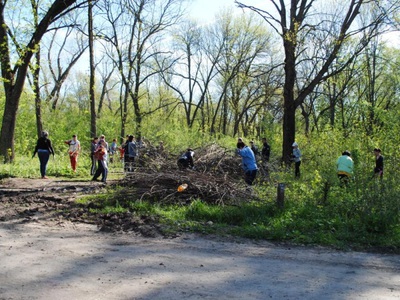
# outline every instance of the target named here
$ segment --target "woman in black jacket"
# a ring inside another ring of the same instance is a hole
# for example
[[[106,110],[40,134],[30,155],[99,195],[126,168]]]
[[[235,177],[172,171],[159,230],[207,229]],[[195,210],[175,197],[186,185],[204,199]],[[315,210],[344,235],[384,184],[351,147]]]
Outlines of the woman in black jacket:
[[[40,170],[42,178],[43,179],[47,179],[46,173],[47,165],[51,153],[52,154],[54,158],[54,151],[52,147],[51,142],[48,138],[48,132],[44,131],[43,131],[41,136],[37,141],[37,143],[32,157],[34,157],[37,152],[39,154],[38,155],[40,163]]]

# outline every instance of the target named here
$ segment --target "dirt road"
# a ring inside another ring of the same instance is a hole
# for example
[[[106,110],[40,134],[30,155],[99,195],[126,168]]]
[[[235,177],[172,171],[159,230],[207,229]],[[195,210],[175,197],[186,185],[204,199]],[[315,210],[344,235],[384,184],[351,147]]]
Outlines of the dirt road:
[[[206,238],[194,235],[184,235],[171,239],[161,238],[144,238],[133,232],[121,234],[101,232],[96,225],[71,222],[65,219],[44,219],[39,216],[30,218],[16,213],[13,218],[4,216],[0,220],[0,299],[127,299],[269,299],[400,299],[400,256],[351,252],[341,252],[324,249],[299,247],[281,247],[265,242],[258,243],[245,240],[226,240],[218,238]],[[9,213],[12,209],[9,202],[1,208]],[[13,187],[8,183],[8,189]]]

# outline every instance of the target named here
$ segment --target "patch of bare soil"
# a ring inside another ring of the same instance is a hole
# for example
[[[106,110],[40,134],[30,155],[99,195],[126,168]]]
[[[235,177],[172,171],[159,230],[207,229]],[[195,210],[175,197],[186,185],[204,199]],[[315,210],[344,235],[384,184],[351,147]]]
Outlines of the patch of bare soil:
[[[129,212],[121,214],[106,214],[90,212],[90,208],[97,208],[92,205],[81,205],[76,203],[75,200],[84,195],[93,195],[99,193],[103,193],[106,185],[98,182],[86,181],[66,181],[54,179],[46,179],[8,178],[2,180],[0,186],[0,221],[12,221],[26,223],[31,222],[36,223],[40,223],[46,226],[63,226],[66,222],[90,224],[97,226],[100,231],[111,232],[127,232],[131,231],[149,237],[162,236],[157,220],[152,217],[139,217]]]
[[[75,200],[83,195],[102,193],[106,186],[97,182],[9,178],[1,181],[0,188],[0,280],[0,299],[53,299],[98,300],[119,299],[123,300],[178,299],[341,299],[400,299],[400,256],[352,252],[348,253],[319,248],[278,246],[265,242],[254,242],[236,239],[210,239],[195,235],[184,234],[172,239],[164,238],[156,220],[127,214],[120,216],[90,213],[87,207],[76,204]]]
[[[156,237],[166,235],[155,216],[139,216],[131,212],[121,213],[96,213],[96,209],[101,207],[94,201],[85,206],[74,201],[83,195],[93,195],[104,192],[107,187],[119,186],[114,201],[125,207],[129,207],[129,201],[139,199],[165,204],[177,203],[186,204],[197,198],[212,204],[221,204],[238,205],[247,201],[256,201],[257,197],[245,187],[240,166],[240,160],[231,149],[225,149],[215,144],[211,144],[200,149],[196,149],[195,169],[179,170],[176,164],[176,155],[160,151],[148,144],[141,154],[133,173],[129,174],[122,180],[116,182],[108,181],[107,186],[99,182],[75,180],[41,179],[5,178],[0,183],[0,221],[10,221],[33,222],[52,225],[62,224],[66,221],[74,223],[80,223],[96,225],[103,232],[132,232],[147,237]],[[177,190],[180,185],[186,186],[182,191]]]

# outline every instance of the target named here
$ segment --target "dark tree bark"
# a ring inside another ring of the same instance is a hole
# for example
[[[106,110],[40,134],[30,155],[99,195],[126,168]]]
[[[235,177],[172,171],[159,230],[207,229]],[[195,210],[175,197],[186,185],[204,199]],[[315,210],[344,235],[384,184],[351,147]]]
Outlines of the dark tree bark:
[[[97,118],[96,113],[95,90],[95,66],[94,59],[93,36],[93,16],[92,12],[93,4],[92,0],[89,0],[88,11],[88,25],[89,47],[89,61],[90,77],[89,84],[90,110],[91,116],[90,129],[90,133],[92,137],[97,136]]]

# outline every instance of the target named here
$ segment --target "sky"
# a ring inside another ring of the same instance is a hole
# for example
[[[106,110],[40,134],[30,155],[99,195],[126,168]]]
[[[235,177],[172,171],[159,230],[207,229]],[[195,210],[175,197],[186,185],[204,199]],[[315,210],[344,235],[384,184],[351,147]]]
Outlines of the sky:
[[[201,24],[207,24],[212,23],[215,19],[215,15],[223,9],[231,8],[235,11],[241,11],[235,3],[235,0],[191,0],[192,2],[189,6],[188,11],[190,16],[196,20]],[[398,32],[384,34],[383,38],[393,47],[400,48],[400,41]],[[242,3],[266,10],[266,6],[268,1],[264,0],[238,0]]]
[[[236,6],[233,0],[194,0],[192,4],[189,7],[189,12],[192,17],[201,23],[205,23],[212,22],[216,13],[220,11],[225,8],[235,8]]]
[[[237,7],[234,0],[191,0],[188,6],[188,12],[191,17],[196,20],[201,24],[208,24],[214,22],[216,14],[220,12],[225,9],[232,9],[235,13],[250,12],[250,10],[243,10]],[[269,2],[265,0],[238,0],[242,3],[264,9],[269,6]]]

